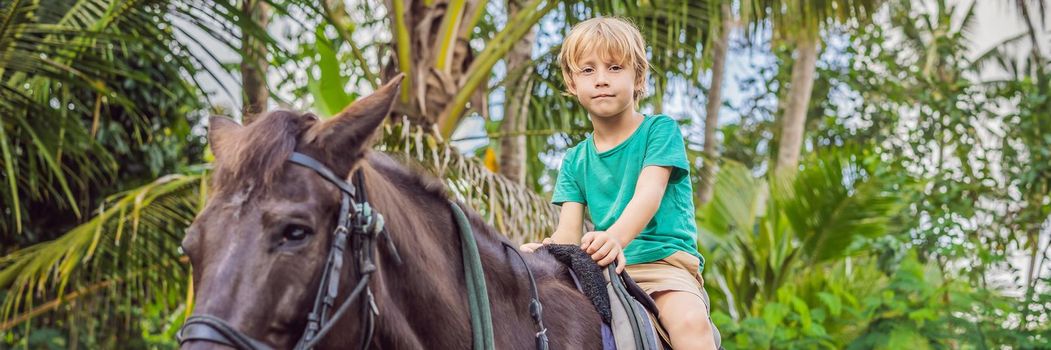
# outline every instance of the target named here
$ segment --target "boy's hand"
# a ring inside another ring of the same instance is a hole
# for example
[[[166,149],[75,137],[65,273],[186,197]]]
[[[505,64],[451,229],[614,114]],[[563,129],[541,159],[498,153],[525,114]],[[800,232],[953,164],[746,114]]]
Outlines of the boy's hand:
[[[545,238],[542,243],[538,243],[532,242],[521,245],[519,249],[524,252],[527,252],[531,253],[538,249],[544,245],[552,243],[551,238]]]
[[[582,239],[581,247],[586,253],[590,254],[593,260],[597,262],[600,266],[604,267],[616,260],[617,266],[616,272],[620,273],[624,270],[626,263],[626,259],[623,253],[623,249],[619,240],[613,235],[605,231],[593,231],[585,234]]]

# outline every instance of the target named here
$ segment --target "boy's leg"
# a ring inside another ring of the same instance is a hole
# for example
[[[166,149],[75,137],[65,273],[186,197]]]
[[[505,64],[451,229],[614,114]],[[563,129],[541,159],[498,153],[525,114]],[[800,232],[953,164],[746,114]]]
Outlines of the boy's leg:
[[[654,300],[657,305],[661,323],[667,331],[674,349],[718,349],[720,344],[719,334],[709,317],[709,303],[702,278],[699,273],[699,259],[685,252],[677,252],[670,256],[655,262],[627,266],[627,272]]]
[[[664,291],[651,294],[660,312],[661,322],[668,332],[672,342],[671,347],[677,350],[706,349],[716,350],[716,343],[714,337],[714,331],[709,319],[707,306],[697,294],[681,291]]]

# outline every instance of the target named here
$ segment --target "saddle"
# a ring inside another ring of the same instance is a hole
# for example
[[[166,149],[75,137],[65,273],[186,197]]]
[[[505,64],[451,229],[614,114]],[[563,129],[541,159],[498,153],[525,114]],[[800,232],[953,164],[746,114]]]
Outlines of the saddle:
[[[659,324],[658,310],[652,298],[634,282],[626,272],[617,275],[615,263],[603,268],[599,267],[578,245],[549,244],[544,246],[550,254],[567,267],[578,288],[592,303],[603,321],[603,350],[657,350],[670,349],[667,334]]]

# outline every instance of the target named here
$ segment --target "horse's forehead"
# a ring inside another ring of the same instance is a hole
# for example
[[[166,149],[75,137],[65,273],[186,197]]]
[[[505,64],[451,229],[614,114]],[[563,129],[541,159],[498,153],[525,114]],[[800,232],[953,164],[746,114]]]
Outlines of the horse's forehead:
[[[293,183],[286,181],[278,181],[266,188],[258,187],[252,182],[246,182],[214,192],[208,201],[208,205],[202,214],[231,214],[238,218],[244,212],[248,210],[266,209],[270,207],[284,205],[294,205],[302,202],[309,197],[307,188],[313,186],[307,181],[297,181]]]
[[[224,179],[227,185],[223,187],[223,194],[233,200],[246,201],[269,197],[298,197],[312,191],[322,190],[321,183],[323,178],[314,174],[311,170],[286,161],[283,165],[271,170],[272,181],[267,182],[254,175],[266,169],[241,169],[239,178]]]

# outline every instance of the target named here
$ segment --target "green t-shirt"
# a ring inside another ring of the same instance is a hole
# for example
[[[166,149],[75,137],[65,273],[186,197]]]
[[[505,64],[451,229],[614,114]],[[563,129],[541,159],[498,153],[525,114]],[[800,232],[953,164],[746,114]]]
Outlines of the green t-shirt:
[[[620,144],[603,152],[596,151],[592,135],[567,151],[556,181],[552,202],[559,205],[565,202],[578,202],[586,205],[596,230],[604,231],[615,223],[634,194],[635,187],[642,169],[647,166],[663,166],[672,168],[668,186],[655,215],[642,231],[624,250],[629,265],[656,261],[668,257],[676,251],[683,251],[698,257],[703,271],[704,260],[697,250],[697,233],[692,195],[692,186],[689,175],[690,170],[682,135],[676,122],[666,115],[647,115],[631,136]]]

